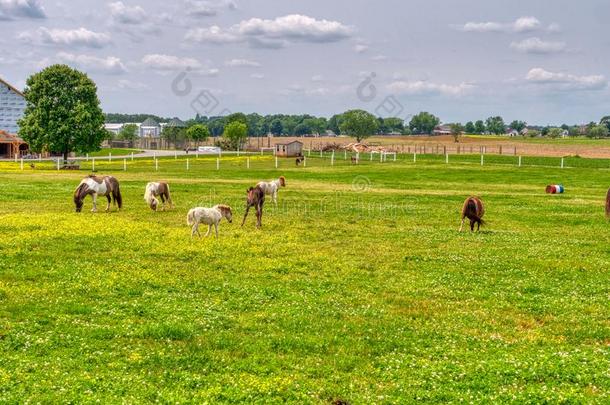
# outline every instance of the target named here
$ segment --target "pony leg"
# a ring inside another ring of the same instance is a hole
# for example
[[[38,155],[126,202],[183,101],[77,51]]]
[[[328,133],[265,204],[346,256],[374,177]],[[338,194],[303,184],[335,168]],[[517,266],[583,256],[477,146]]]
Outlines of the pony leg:
[[[164,211],[165,211],[165,200],[163,192],[161,195],[160,193],[160,198],[162,202],[162,206],[161,210]]]
[[[474,225],[475,221],[474,220],[470,220],[470,228],[472,233],[474,230]]]
[[[277,205],[277,194],[278,194],[277,190],[273,192],[273,196],[272,194],[274,204]]]
[[[204,235],[205,237],[209,236],[211,229],[211,224],[208,224],[208,229],[205,235]]]
[[[245,212],[243,220],[241,226],[243,227],[245,223],[250,207],[249,205],[248,205]]]
[[[97,212],[97,206],[96,202],[97,198],[97,193],[93,193],[92,195],[93,203],[93,207],[91,211],[92,212]]]
[[[197,227],[198,227],[197,223],[195,223],[192,228],[191,237],[192,239],[197,231]]]
[[[107,206],[105,210],[107,213],[110,209],[111,205],[111,197],[108,193],[108,195],[106,195],[107,199]]]
[[[262,225],[262,207],[258,206],[257,206],[256,210],[257,222],[257,228],[260,228]]]
[[[461,224],[459,230],[459,232],[462,232],[463,231],[464,221],[465,223],[465,218],[463,217],[462,216]]]
[[[218,223],[216,223],[214,224],[215,230],[216,238],[218,238]]]

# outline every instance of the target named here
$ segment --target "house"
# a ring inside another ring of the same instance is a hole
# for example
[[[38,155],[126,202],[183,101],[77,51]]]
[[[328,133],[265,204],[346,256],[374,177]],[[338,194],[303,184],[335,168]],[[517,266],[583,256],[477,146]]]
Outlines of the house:
[[[520,135],[520,132],[515,129],[509,128],[507,131],[507,135],[511,137],[515,137]]]
[[[105,123],[104,126],[105,130],[112,133],[115,135],[118,135],[124,126],[126,124],[120,123]]]
[[[17,135],[19,130],[18,122],[23,116],[25,111],[26,103],[24,94],[13,86],[0,78],[0,157],[7,158],[12,158],[21,154],[29,149],[27,143]]]
[[[140,124],[139,131],[139,137],[159,137],[161,134],[161,125],[155,120],[151,117],[148,117],[144,122]]]
[[[275,145],[275,155],[282,157],[293,157],[302,156],[303,144],[299,141],[294,141],[290,142],[284,143],[279,143]]]
[[[451,135],[452,131],[450,126],[448,125],[439,125],[435,127],[432,134],[435,135]]]
[[[4,131],[10,134],[17,134],[19,129],[17,124],[18,120],[22,118],[26,107],[26,103],[24,94],[1,78],[0,79],[0,130]]]

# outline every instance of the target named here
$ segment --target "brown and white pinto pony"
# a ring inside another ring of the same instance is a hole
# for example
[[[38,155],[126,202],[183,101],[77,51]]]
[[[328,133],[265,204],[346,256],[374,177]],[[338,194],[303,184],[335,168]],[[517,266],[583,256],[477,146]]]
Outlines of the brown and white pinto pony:
[[[274,204],[277,204],[277,199],[278,191],[280,187],[285,187],[286,185],[284,176],[280,176],[279,178],[270,182],[259,182],[256,186],[261,188],[265,195],[271,195],[273,200]]]
[[[262,219],[263,207],[265,200],[265,193],[262,187],[258,185],[255,187],[251,187],[247,190],[247,194],[246,209],[243,220],[241,224],[242,228],[245,223],[250,208],[254,206],[256,208],[256,212],[257,222],[256,227],[259,228],[262,226]]]
[[[606,215],[609,219],[610,217],[610,188],[607,193],[606,199],[606,203],[605,207]]]
[[[146,187],[145,191],[144,198],[148,205],[153,211],[157,210],[159,203],[158,197],[160,197],[162,204],[162,210],[165,210],[165,204],[167,200],[170,208],[174,208],[174,206],[171,197],[168,183],[164,182],[149,182]]]
[[[73,197],[76,208],[76,212],[81,212],[84,202],[84,200],[87,195],[91,195],[93,202],[92,212],[97,212],[97,199],[98,195],[107,197],[107,203],[106,212],[110,210],[111,200],[117,205],[119,210],[122,208],[122,198],[118,180],[112,176],[101,176],[89,175],[82,180],[76,189]]]
[[[211,230],[212,225],[214,225],[215,229],[216,238],[218,238],[218,225],[222,218],[226,218],[229,223],[232,223],[232,211],[230,207],[226,205],[219,204],[211,208],[197,207],[190,210],[187,215],[187,224],[192,227],[191,238],[197,233],[200,237],[199,228],[199,224],[204,224],[208,225],[208,230],[205,236],[207,237]]]
[[[462,231],[465,219],[467,217],[470,221],[470,226],[471,232],[474,231],[474,226],[476,222],[477,225],[477,231],[479,231],[481,225],[484,225],[482,218],[485,212],[485,209],[482,200],[478,197],[469,197],[464,202],[461,214],[461,225],[459,231]]]

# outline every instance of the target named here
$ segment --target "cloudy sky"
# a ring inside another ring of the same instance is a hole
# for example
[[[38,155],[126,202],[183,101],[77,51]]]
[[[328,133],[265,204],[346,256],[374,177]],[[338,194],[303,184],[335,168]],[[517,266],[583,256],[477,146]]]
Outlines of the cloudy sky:
[[[204,115],[218,115],[237,111],[266,113],[306,113],[329,116],[350,108],[363,108],[382,116],[394,115],[405,117],[423,110],[438,114],[444,122],[473,120],[499,114],[507,120],[521,119],[533,124],[553,124],[587,122],[610,114],[610,23],[610,2],[606,0],[394,0],[204,0],[128,0],[118,1],[88,0],[0,0],[0,76],[21,89],[30,74],[52,63],[65,63],[87,72],[97,83],[105,112],[146,113],[191,118],[197,111]]]

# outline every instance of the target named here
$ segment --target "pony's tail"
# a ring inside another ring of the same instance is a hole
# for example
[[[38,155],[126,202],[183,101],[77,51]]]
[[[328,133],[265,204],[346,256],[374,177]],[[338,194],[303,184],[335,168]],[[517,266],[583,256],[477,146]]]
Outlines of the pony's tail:
[[[113,196],[116,202],[119,209],[122,209],[122,197],[119,184],[118,185],[118,181],[116,185],[116,190],[114,191]]]
[[[607,193],[606,200],[606,204],[605,209],[607,218],[610,218],[610,188]]]
[[[190,226],[194,225],[195,223],[195,211],[191,209],[188,213],[187,216],[187,225]]]

